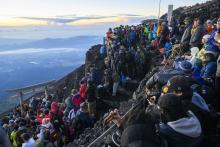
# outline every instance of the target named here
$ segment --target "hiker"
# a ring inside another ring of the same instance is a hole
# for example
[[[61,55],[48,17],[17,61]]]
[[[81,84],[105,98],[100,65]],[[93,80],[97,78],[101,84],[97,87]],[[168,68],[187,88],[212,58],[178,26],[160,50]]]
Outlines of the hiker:
[[[157,72],[149,79],[148,80],[146,83],[146,87],[147,89],[151,89],[156,86],[159,91],[163,85],[166,84],[169,79],[174,76],[179,75],[183,75],[187,77],[191,77],[192,75],[192,65],[189,61],[183,60],[181,61],[177,61],[175,67],[175,69],[171,68],[172,69],[168,69]]]
[[[32,137],[27,133],[23,133],[21,136],[22,140],[23,138],[24,143],[22,143],[22,147],[34,147],[35,141],[33,138],[34,137]]]
[[[88,106],[88,110],[91,115],[95,116],[96,112],[96,88],[92,81],[90,80],[88,80],[87,83],[87,87],[86,91]]]
[[[182,50],[183,48],[185,53],[187,50],[188,52],[189,46],[189,44],[191,36],[191,31],[192,27],[191,20],[189,17],[186,17],[184,20],[185,26],[185,30],[183,34],[180,42]]]
[[[34,147],[56,147],[54,145],[50,140],[50,130],[47,130],[47,129],[43,131],[42,138],[38,138],[40,139],[36,140],[35,145]]]
[[[83,129],[90,127],[93,127],[94,123],[94,121],[90,115],[90,113],[88,107],[88,103],[86,102],[84,102],[80,104],[80,108],[77,112],[76,115],[76,119],[78,119],[80,124]]]
[[[140,104],[142,105],[138,105],[135,109],[130,112],[126,119],[121,120],[121,116],[120,116],[118,111],[116,108],[115,110],[110,112],[111,117],[112,116],[110,121],[111,121],[115,122],[119,129],[119,132],[122,132],[120,137],[120,141],[116,142],[122,147],[163,147],[164,145],[164,141],[157,135],[155,126],[155,122],[153,118],[152,119],[151,114],[145,112],[147,102],[144,102]],[[114,135],[112,136],[113,140],[118,136]]]
[[[112,90],[113,88],[112,95],[112,96],[116,96],[119,84],[120,80],[120,77],[117,72],[114,72],[112,76],[113,84],[113,86]]]
[[[210,144],[212,143],[207,140],[210,140],[212,138],[213,132],[215,129],[217,124],[217,120],[215,115],[211,112],[209,107],[203,97],[201,97],[201,95],[196,92],[193,92],[193,91],[190,86],[191,86],[189,81],[186,77],[180,76],[175,76],[169,80],[167,84],[163,89],[163,93],[172,93],[180,97],[184,106],[184,107],[188,112],[188,110],[192,111],[199,120],[201,125],[204,136],[205,137],[204,144],[206,144],[210,143]]]
[[[63,112],[59,109],[58,105],[54,100],[51,105],[50,116],[50,121],[55,129],[58,129],[62,127],[63,123],[63,117],[62,119],[63,115]]]
[[[199,18],[194,20],[194,29],[192,31],[192,35],[190,39],[190,43],[191,47],[198,47],[200,50],[202,46],[202,38],[205,31],[204,24],[204,19],[203,17],[199,17]]]
[[[200,122],[193,112],[185,110],[184,106],[182,103],[181,98],[173,94],[165,94],[160,97],[158,103],[161,114],[161,119],[162,123],[160,123],[159,128],[159,132],[160,136],[164,137],[168,143],[168,146],[177,147],[199,147],[201,146],[203,137],[202,130]]]

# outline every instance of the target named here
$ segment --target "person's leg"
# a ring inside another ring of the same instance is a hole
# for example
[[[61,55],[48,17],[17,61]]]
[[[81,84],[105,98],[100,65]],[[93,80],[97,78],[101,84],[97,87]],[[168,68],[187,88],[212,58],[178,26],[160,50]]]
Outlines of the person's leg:
[[[120,82],[114,82],[113,87],[113,91],[112,96],[116,96],[117,91],[119,83]]]

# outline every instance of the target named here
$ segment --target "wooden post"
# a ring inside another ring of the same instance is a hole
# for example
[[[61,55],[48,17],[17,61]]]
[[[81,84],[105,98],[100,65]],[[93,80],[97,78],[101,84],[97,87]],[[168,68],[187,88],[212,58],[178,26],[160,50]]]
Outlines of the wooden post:
[[[23,92],[21,91],[19,92],[20,96],[20,103],[21,111],[21,115],[23,112]]]

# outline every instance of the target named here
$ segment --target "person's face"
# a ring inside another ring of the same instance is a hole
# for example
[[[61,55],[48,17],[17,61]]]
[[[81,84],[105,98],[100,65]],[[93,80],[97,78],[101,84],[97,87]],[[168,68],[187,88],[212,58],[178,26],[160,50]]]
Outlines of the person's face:
[[[188,22],[190,21],[186,20],[184,21],[185,25],[188,25],[190,23]]]
[[[217,28],[220,29],[220,19],[218,19],[217,22]]]
[[[194,20],[194,25],[195,27],[198,26],[198,20]]]

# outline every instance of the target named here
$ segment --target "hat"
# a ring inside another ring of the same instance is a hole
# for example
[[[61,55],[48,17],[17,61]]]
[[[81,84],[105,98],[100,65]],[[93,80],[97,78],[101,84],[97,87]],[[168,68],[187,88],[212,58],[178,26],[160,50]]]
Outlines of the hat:
[[[206,24],[211,24],[213,22],[210,20],[205,21],[208,23]]]
[[[162,95],[159,99],[158,104],[160,108],[164,108],[175,107],[180,106],[182,105],[181,98],[175,95],[175,94],[167,93],[169,94]]]
[[[185,91],[186,90],[190,90],[190,85],[187,77],[181,76],[177,75],[179,76],[175,76],[168,80],[167,85],[168,89],[168,93],[177,92]]]
[[[189,61],[183,60],[185,61],[180,62],[179,67],[182,71],[186,72],[190,72],[192,69],[192,65]]]
[[[199,52],[199,48],[198,47],[194,47],[190,49],[192,57],[193,56],[194,56],[198,54]]]
[[[204,24],[205,23],[205,19],[204,16],[201,16],[198,18],[199,24]]]
[[[191,21],[191,18],[189,17],[187,17],[183,20],[186,21]]]
[[[218,53],[219,55],[219,51],[218,47],[216,47],[212,45],[208,45],[207,47],[206,45],[206,49],[205,54],[208,54],[209,53],[214,55],[214,57],[217,57]]]
[[[80,108],[82,108],[87,109],[88,107],[87,103],[85,102],[84,102],[80,104]]]
[[[75,95],[78,91],[76,89],[72,89],[71,92],[72,95]]]

